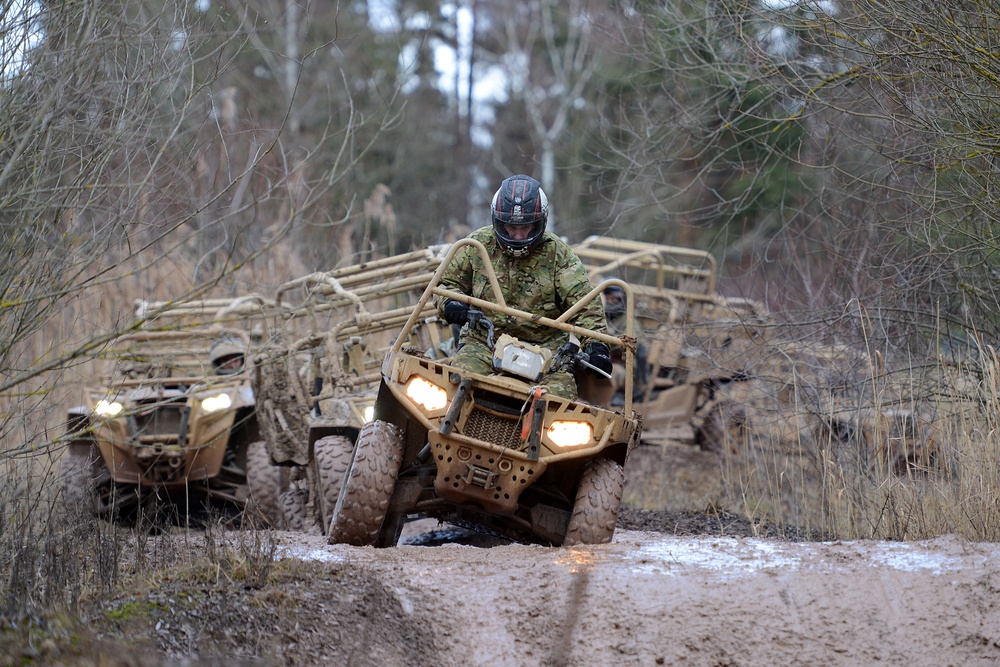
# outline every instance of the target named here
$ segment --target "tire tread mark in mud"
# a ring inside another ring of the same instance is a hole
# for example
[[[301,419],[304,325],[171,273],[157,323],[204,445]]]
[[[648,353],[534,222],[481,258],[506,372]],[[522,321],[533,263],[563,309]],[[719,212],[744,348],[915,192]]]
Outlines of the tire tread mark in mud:
[[[581,478],[577,495],[564,542],[564,546],[583,544],[598,544],[611,542],[623,493],[625,476],[623,467],[610,459],[595,459],[588,462]]]
[[[360,432],[349,471],[341,488],[330,529],[329,538],[330,543],[344,543],[359,546],[373,545],[378,538],[394,488],[396,478],[402,459],[402,434],[397,426],[377,419],[365,425]]]
[[[316,440],[314,447],[314,462],[318,489],[315,503],[319,522],[324,535],[328,533],[345,474],[350,466],[354,444],[349,438],[342,436],[327,436]]]

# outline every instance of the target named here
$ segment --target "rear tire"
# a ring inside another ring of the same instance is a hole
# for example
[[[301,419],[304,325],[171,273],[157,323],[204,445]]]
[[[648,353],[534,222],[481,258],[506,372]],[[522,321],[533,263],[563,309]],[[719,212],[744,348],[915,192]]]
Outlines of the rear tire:
[[[282,511],[283,529],[291,531],[305,531],[308,519],[308,491],[304,489],[293,488],[280,494],[279,499]]]
[[[727,453],[733,455],[740,453],[741,443],[745,440],[750,429],[749,419],[746,410],[743,406],[730,401],[721,401],[710,408],[696,437],[697,445],[704,451],[715,453]]]
[[[71,445],[64,454],[61,465],[62,502],[67,511],[78,512],[97,517],[99,504],[97,486],[106,471],[96,446],[85,447],[78,445]]]
[[[247,449],[246,464],[246,472],[248,491],[248,508],[263,517],[269,526],[277,529],[283,527],[284,515],[280,498],[282,487],[282,469],[272,464],[264,441],[257,441],[250,444]]]
[[[328,436],[315,441],[313,459],[317,489],[315,504],[318,522],[324,535],[328,534],[344,477],[350,465],[355,443],[343,436]]]
[[[613,536],[623,493],[625,477],[624,468],[612,460],[600,458],[588,461],[582,474],[575,502],[563,546],[609,543]]]
[[[358,546],[367,546],[375,544],[379,536],[395,486],[396,477],[402,462],[403,448],[403,438],[400,428],[383,420],[366,423],[359,435],[349,469],[343,481],[335,508],[328,539],[330,543],[343,543]]]

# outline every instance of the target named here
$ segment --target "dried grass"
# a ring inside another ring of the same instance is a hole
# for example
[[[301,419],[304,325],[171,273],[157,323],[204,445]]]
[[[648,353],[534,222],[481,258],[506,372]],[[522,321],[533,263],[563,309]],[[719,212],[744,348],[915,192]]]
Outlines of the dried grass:
[[[752,428],[729,439],[724,452],[712,456],[715,465],[704,463],[705,453],[693,449],[682,455],[665,447],[659,469],[643,473],[646,479],[629,487],[625,501],[636,507],[671,510],[722,507],[756,521],[838,539],[920,540],[951,533],[976,541],[1000,541],[1000,450],[995,359],[987,358],[978,363],[959,367],[944,363],[930,369],[936,384],[919,409],[932,417],[920,445],[932,441],[933,456],[917,455],[904,464],[887,455],[898,438],[885,422],[875,424],[870,433],[846,438],[818,425],[822,421],[812,405],[774,402],[774,394],[765,392],[752,411]],[[874,402],[859,396],[841,398],[874,408],[858,414],[873,414],[899,407],[898,401],[881,403],[890,392],[877,392]],[[688,468],[700,483],[685,483],[685,463],[697,462]],[[913,369],[911,375],[928,376],[927,369]],[[927,381],[916,382],[927,392]],[[645,453],[644,462],[648,466],[652,458]]]
[[[62,359],[56,369],[38,374],[0,397],[0,618],[16,618],[42,611],[76,610],[81,600],[109,595],[127,577],[175,565],[178,548],[161,539],[151,543],[149,533],[99,521],[77,507],[68,507],[61,499],[59,473],[68,408],[83,403],[85,389],[105,370],[94,354],[75,354],[101,335],[109,336],[130,326],[137,299],[166,300],[190,293],[205,298],[265,291],[304,272],[293,251],[278,248],[208,289],[199,289],[192,279],[195,267],[181,256],[144,265],[142,258],[110,270],[101,284],[84,288],[62,301],[58,312],[15,351],[23,369],[34,368]],[[219,527],[206,531],[195,554],[217,565],[220,572],[241,580],[241,585],[259,585],[269,574],[275,550],[264,533],[251,529],[233,543]]]

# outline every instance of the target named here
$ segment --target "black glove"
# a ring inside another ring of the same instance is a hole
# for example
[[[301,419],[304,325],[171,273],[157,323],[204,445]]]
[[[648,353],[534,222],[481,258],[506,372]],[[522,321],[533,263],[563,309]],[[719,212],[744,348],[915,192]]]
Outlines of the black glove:
[[[448,299],[444,305],[444,319],[451,324],[464,325],[467,321],[470,308],[468,304],[459,301]]]
[[[589,357],[589,363],[609,375],[612,373],[613,367],[609,347],[605,344],[598,341],[592,341],[586,346],[585,351]]]

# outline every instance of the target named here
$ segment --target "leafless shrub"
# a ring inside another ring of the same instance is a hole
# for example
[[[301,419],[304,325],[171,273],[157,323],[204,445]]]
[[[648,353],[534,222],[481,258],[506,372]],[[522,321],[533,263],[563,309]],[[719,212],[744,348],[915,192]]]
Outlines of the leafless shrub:
[[[233,86],[234,53],[260,39],[253,21],[229,23],[229,8],[216,6],[205,12],[188,2],[133,2],[112,6],[87,0],[70,4],[20,3],[22,24],[36,26],[41,39],[24,51],[20,69],[3,68],[4,115],[0,116],[0,225],[4,229],[0,253],[0,464],[5,468],[0,494],[0,613],[24,613],[33,609],[73,607],[81,597],[100,595],[119,583],[123,574],[161,566],[164,547],[148,532],[97,521],[60,500],[59,459],[64,448],[67,410],[81,402],[83,386],[97,376],[93,355],[115,337],[141,325],[132,312],[135,299],[184,299],[251,292],[305,273],[293,242],[305,220],[322,206],[366,147],[351,145],[352,134],[367,121],[353,116],[350,97],[338,101],[348,121],[338,127],[329,126],[307,140],[289,129],[284,119],[295,124],[297,72],[289,71],[283,111],[272,124],[245,112],[247,92]],[[244,579],[261,582],[271,561],[263,536],[251,529],[244,545],[209,554],[234,563]],[[289,60],[300,65],[315,56],[315,50],[300,49]],[[286,35],[304,38],[301,28]]]
[[[52,494],[46,482],[48,470],[39,470],[31,459],[5,459],[0,473],[4,492],[0,496],[0,563],[4,564],[0,588],[0,616],[16,618],[30,613],[57,610],[76,610],[81,597],[108,594],[120,580],[119,561],[125,536],[113,525],[99,523],[80,507],[67,506],[58,495]]]

